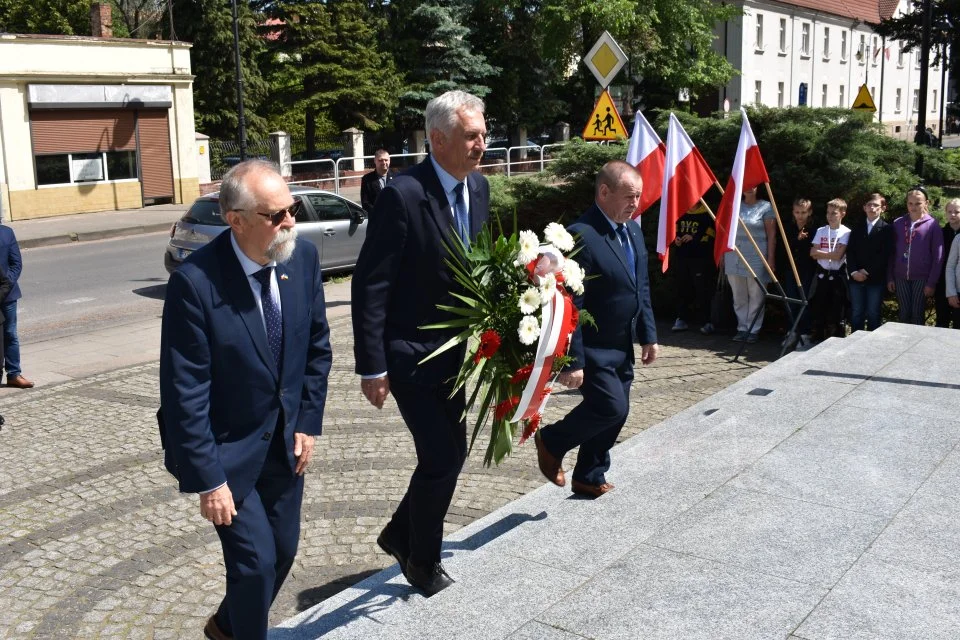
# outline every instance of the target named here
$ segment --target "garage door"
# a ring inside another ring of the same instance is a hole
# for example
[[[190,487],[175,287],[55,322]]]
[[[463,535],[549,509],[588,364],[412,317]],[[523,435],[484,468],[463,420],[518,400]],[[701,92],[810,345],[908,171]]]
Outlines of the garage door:
[[[174,195],[174,188],[167,109],[138,110],[138,131],[142,187],[144,201],[154,201],[162,199],[172,199]]]

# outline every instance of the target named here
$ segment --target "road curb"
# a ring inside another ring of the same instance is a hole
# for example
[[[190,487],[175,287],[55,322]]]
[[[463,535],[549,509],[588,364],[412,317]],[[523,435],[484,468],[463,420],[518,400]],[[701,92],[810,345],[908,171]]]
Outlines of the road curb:
[[[21,249],[35,248],[89,241],[146,234],[167,231],[171,228],[173,222],[164,222],[149,225],[81,232],[72,232],[37,238],[18,239],[18,243]]]

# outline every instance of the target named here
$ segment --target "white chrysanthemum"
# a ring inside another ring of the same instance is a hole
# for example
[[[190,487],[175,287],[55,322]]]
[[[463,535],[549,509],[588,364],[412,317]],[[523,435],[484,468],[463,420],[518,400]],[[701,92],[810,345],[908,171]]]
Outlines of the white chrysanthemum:
[[[554,245],[560,250],[564,252],[572,251],[574,247],[574,242],[573,238],[566,230],[563,226],[557,223],[549,223],[544,230],[544,236],[546,241]]]
[[[525,345],[531,345],[536,341],[540,334],[540,327],[539,323],[535,317],[530,315],[525,315],[519,323],[518,333],[521,343]]]
[[[531,314],[541,307],[541,297],[538,289],[534,287],[529,287],[521,295],[519,299],[519,308],[523,314]]]
[[[539,254],[539,240],[536,234],[528,230],[519,232],[519,241],[520,247],[517,258],[520,263],[524,265],[537,258]]]
[[[575,260],[568,258],[564,263],[562,270],[564,281],[569,288],[575,293],[579,295],[583,293],[583,283],[585,276],[585,272]]]
[[[540,292],[541,298],[544,303],[551,301],[556,293],[557,285],[556,276],[552,273],[548,273],[540,278]]]

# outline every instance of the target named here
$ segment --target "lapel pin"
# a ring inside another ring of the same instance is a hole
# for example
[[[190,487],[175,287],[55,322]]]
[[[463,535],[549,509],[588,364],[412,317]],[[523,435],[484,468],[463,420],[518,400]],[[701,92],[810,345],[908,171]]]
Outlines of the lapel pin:
[[[288,280],[288,275],[286,274],[281,274],[280,276],[280,280]]]

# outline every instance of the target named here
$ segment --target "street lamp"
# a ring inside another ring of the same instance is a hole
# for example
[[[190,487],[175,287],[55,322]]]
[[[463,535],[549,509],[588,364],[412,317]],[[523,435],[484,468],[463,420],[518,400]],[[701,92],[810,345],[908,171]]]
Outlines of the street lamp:
[[[233,27],[236,81],[237,100],[238,122],[239,152],[241,162],[246,160],[246,148],[247,144],[243,97],[243,82],[240,51],[238,17],[237,0],[231,0]]]

